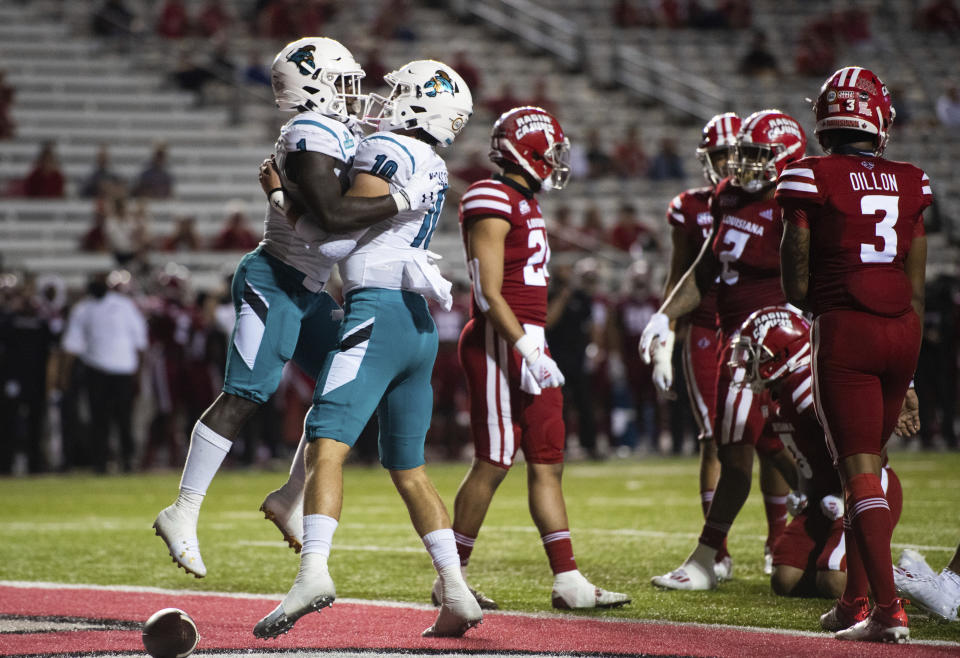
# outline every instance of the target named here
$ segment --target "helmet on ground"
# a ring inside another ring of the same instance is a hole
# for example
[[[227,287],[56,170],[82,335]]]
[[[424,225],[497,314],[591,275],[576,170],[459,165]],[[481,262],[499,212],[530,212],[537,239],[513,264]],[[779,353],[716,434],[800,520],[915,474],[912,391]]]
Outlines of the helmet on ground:
[[[276,56],[271,68],[271,82],[277,106],[281,111],[315,111],[325,115],[344,119],[362,110],[362,101],[360,81],[365,75],[360,65],[346,47],[332,39],[320,37],[307,37],[287,44]]]
[[[741,383],[758,388],[762,388],[809,363],[811,354],[809,333],[810,325],[804,317],[794,309],[786,306],[772,306],[759,309],[748,317],[731,339],[731,356],[727,364],[731,369],[744,368],[746,373]]]
[[[737,137],[737,144],[731,168],[734,183],[749,192],[755,193],[775,183],[779,174],[787,164],[804,156],[806,147],[806,139],[804,131],[796,119],[778,110],[771,109],[756,112],[744,119]]]
[[[736,141],[741,125],[741,121],[737,114],[730,112],[714,115],[703,128],[701,140],[696,151],[697,157],[701,164],[705,178],[713,185],[717,185],[727,174],[728,165],[731,161],[735,151]]]
[[[511,109],[501,115],[494,124],[491,134],[490,159],[499,166],[508,162],[519,166],[539,183],[544,190],[562,189],[570,175],[570,142],[556,118],[544,109],[538,107],[526,106]]]
[[[363,121],[379,130],[391,131],[421,129],[442,146],[449,146],[463,129],[473,112],[473,104],[471,92],[462,77],[446,64],[432,60],[415,60],[396,70],[385,75],[384,80],[393,87],[387,97],[370,93],[364,113]]]

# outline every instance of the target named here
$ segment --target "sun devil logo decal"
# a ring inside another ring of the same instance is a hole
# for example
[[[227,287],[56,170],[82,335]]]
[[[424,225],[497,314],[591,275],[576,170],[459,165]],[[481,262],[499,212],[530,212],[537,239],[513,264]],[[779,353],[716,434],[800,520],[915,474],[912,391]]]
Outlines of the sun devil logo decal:
[[[315,46],[311,45],[307,45],[300,48],[288,56],[286,60],[296,64],[301,75],[310,75],[316,67],[314,56]],[[311,69],[306,69],[307,65]]]
[[[426,96],[433,98],[442,93],[450,93],[452,96],[459,92],[458,86],[453,82],[448,73],[442,70],[437,70],[434,76],[423,85],[424,87]]]

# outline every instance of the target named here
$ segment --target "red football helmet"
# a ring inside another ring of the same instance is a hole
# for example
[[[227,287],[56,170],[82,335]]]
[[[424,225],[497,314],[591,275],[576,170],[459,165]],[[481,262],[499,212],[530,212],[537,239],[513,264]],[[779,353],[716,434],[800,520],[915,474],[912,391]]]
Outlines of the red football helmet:
[[[815,134],[820,138],[824,131],[845,129],[864,132],[872,135],[877,145],[876,154],[881,155],[887,142],[889,129],[896,115],[888,89],[878,77],[869,69],[858,67],[844,67],[835,72],[824,82],[813,108],[816,116]]]
[[[772,109],[753,113],[743,121],[737,137],[737,145],[731,169],[735,184],[752,193],[758,192],[765,187],[775,183],[779,174],[787,164],[804,156],[806,147],[805,133],[799,123],[792,117],[778,110]]]
[[[569,178],[570,170],[569,162],[570,142],[556,118],[541,108],[528,106],[514,108],[502,114],[494,124],[491,135],[490,160],[499,165],[508,162],[516,164],[538,181],[544,190],[561,189]]]
[[[743,367],[746,371],[742,384],[761,389],[780,378],[809,363],[811,353],[809,333],[810,325],[804,317],[793,308],[782,306],[769,306],[757,310],[748,317],[731,339],[731,357],[727,364],[731,371]]]
[[[714,115],[703,128],[701,140],[696,151],[697,156],[701,164],[705,178],[713,185],[717,185],[727,174],[728,164],[732,160],[736,145],[736,139],[741,126],[741,121],[737,114],[730,112]]]

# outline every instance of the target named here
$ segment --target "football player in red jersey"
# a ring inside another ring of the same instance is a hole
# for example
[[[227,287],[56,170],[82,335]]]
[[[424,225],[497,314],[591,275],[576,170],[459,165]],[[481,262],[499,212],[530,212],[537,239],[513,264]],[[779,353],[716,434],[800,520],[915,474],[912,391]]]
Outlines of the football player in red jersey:
[[[729,368],[743,368],[746,373],[742,384],[757,391],[769,390],[771,394],[771,414],[773,430],[794,456],[801,494],[790,495],[790,507],[794,517],[774,546],[771,587],[778,595],[836,597],[842,593],[846,580],[846,561],[844,540],[842,486],[824,440],[824,433],[816,415],[813,397],[809,324],[797,311],[780,307],[767,307],[754,312],[731,339]],[[902,507],[902,489],[896,475],[888,464],[882,471],[883,489],[896,522]]]
[[[881,158],[895,114],[887,88],[872,71],[858,67],[844,67],[825,81],[815,105],[817,138],[827,155],[805,158],[782,171],[776,195],[784,210],[785,228],[781,250],[783,285],[790,302],[813,312],[813,328],[815,401],[831,452],[843,480],[846,503],[848,582],[843,597],[820,621],[841,639],[900,642],[909,638],[908,621],[894,586],[890,548],[892,515],[881,487],[882,450],[895,425],[918,359],[923,311],[926,250],[922,212],[932,201],[930,182],[924,171],[910,164]],[[869,609],[868,591],[873,593],[875,607]]]
[[[649,360],[652,351],[662,351],[673,342],[672,322],[696,309],[719,275],[717,307],[723,344],[718,364],[728,362],[729,338],[752,312],[764,306],[781,306],[787,303],[780,285],[778,247],[782,231],[781,212],[773,198],[777,174],[785,165],[803,156],[806,141],[803,130],[795,119],[775,109],[753,113],[743,121],[737,140],[735,156],[730,168],[734,176],[720,182],[709,201],[714,223],[712,234],[694,263],[675,286],[671,294],[645,328],[640,345],[641,354]],[[746,373],[719,366],[715,423],[721,472],[697,548],[680,568],[652,580],[655,585],[672,589],[712,589],[717,585],[713,566],[732,523],[750,492],[754,449],[769,464],[787,457],[779,440],[771,433],[762,412],[766,394],[754,395],[752,389],[738,386]],[[773,531],[767,540],[768,550],[786,523],[786,483],[773,467],[761,473],[761,484]],[[770,507],[783,511],[771,515]]]
[[[628,596],[595,587],[579,572],[573,553],[561,484],[565,437],[560,386],[565,382],[543,338],[546,319],[549,249],[545,223],[535,194],[541,190],[561,189],[569,175],[569,142],[556,118],[538,107],[518,107],[501,114],[492,129],[490,158],[501,170],[491,178],[473,183],[460,201],[459,212],[473,295],[471,317],[460,336],[459,355],[467,377],[475,458],[455,498],[453,527],[462,566],[466,565],[492,497],[514,462],[515,453],[522,447],[527,467],[530,512],[537,527],[554,574],[552,605],[557,608],[588,608],[621,606],[629,602]],[[496,604],[478,594],[478,601],[489,608]]]
[[[664,291],[664,300],[668,297],[682,276],[695,261],[713,226],[713,217],[709,208],[709,199],[715,188],[726,175],[726,169],[735,148],[741,120],[734,112],[715,115],[703,128],[701,140],[696,152],[706,178],[710,185],[686,190],[672,200],[667,211],[667,220],[671,227],[672,250],[669,272]],[[681,326],[674,329],[682,336],[682,360],[691,410],[699,428],[700,464],[699,480],[701,503],[705,518],[709,509],[720,473],[720,464],[713,435],[714,412],[716,400],[718,340],[717,336],[716,285],[712,285],[704,294],[698,307],[681,321]],[[654,366],[654,384],[662,390],[668,390],[672,384],[672,350],[658,350]],[[714,569],[718,582],[732,577],[732,560],[725,543],[717,553]]]

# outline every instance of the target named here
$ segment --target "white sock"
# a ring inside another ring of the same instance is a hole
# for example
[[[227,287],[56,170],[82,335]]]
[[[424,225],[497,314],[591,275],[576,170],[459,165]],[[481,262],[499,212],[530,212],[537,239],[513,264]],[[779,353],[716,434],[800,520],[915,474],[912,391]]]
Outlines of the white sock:
[[[218,434],[198,420],[191,433],[191,442],[183,472],[180,484],[180,490],[201,495],[205,495],[212,480],[216,474],[232,445],[232,441]]]
[[[554,584],[564,585],[569,584],[580,584],[580,581],[589,583],[578,569],[574,569],[558,573],[554,576]]]
[[[303,542],[301,554],[301,562],[304,556],[314,554],[321,555],[325,560],[330,555],[333,534],[338,526],[338,521],[331,517],[320,514],[312,514],[303,516]]]
[[[443,528],[426,534],[421,538],[433,561],[435,567],[439,574],[443,568],[453,565],[457,567],[458,574],[459,572],[460,561],[452,528]]]
[[[302,434],[296,451],[292,461],[287,482],[280,489],[288,499],[292,502],[302,498],[305,484],[305,458],[304,453],[307,442],[305,434]]]

